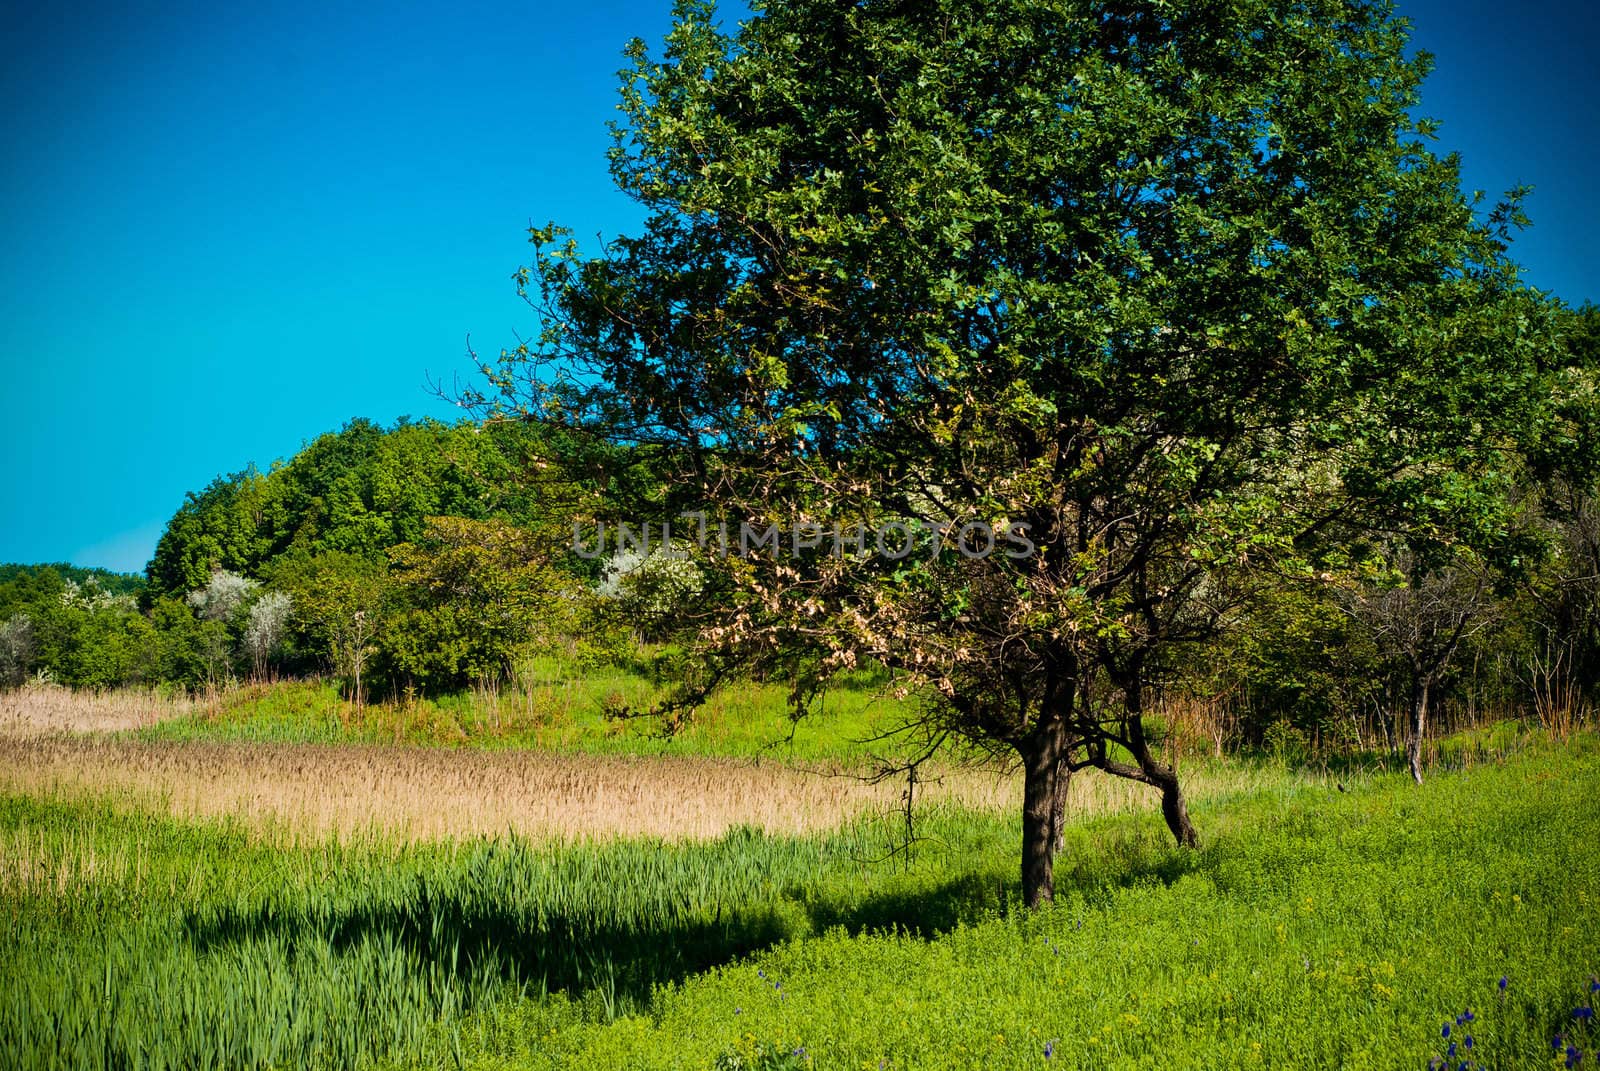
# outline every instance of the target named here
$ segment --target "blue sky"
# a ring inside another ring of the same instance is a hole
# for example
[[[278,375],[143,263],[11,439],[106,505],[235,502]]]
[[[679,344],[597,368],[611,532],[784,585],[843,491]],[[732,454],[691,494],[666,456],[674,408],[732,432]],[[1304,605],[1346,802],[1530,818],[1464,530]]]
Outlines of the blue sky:
[[[466,339],[490,354],[532,325],[508,278],[526,260],[525,225],[555,218],[586,236],[630,230],[639,214],[611,185],[603,162],[623,44],[635,34],[657,43],[669,24],[670,0],[590,0],[586,4],[168,4],[156,12],[111,4],[9,5],[0,16],[0,369],[5,395],[0,426],[0,561],[51,561],[139,570],[184,493],[251,462],[264,466],[353,417],[454,416],[427,391],[426,378],[464,372]],[[1588,4],[1527,6],[1433,0],[1400,5],[1416,22],[1416,41],[1438,57],[1422,110],[1444,121],[1440,144],[1464,153],[1466,185],[1497,193],[1521,181],[1538,187],[1528,205],[1536,225],[1517,244],[1530,281],[1574,303],[1600,299],[1594,177],[1600,170],[1593,57],[1600,17]]]

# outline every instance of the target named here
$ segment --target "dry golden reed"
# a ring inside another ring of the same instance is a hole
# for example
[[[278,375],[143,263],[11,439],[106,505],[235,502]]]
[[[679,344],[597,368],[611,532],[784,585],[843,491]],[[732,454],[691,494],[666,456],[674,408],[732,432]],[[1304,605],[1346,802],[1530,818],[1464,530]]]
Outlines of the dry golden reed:
[[[59,685],[35,683],[15,690],[0,690],[0,734],[12,736],[70,732],[99,732],[135,729],[190,713],[197,708],[197,701],[182,697],[169,697],[152,690],[125,688],[104,692],[73,690]]]
[[[0,791],[36,795],[111,795],[183,817],[233,815],[315,836],[382,830],[420,839],[488,835],[510,831],[541,840],[620,835],[677,838],[714,838],[736,824],[756,825],[774,833],[802,833],[835,826],[867,810],[893,807],[902,788],[894,783],[872,785],[840,771],[806,772],[774,762],[675,756],[630,757],[375,746],[149,742],[98,737],[30,735],[0,738]],[[918,799],[955,801],[978,808],[1010,808],[1015,792],[1009,778],[963,771],[937,784],[919,785]]]
[[[676,756],[645,757],[378,746],[144,741],[93,736],[0,736],[0,792],[50,797],[108,796],[178,817],[236,816],[256,826],[314,838],[384,832],[414,839],[475,837],[511,831],[538,840],[628,836],[692,839],[716,837],[735,825],[754,825],[773,833],[803,834],[835,827],[864,813],[887,812],[900,805],[904,781],[873,784],[845,769],[804,769],[774,761]],[[981,810],[1018,813],[1021,785],[1017,776],[982,770],[924,771],[917,787],[917,803],[948,803]],[[1073,779],[1068,810],[1076,816],[1152,810],[1158,801],[1152,790],[1136,783],[1087,772]],[[1192,768],[1186,778],[1193,799],[1252,789],[1253,773],[1247,767],[1205,765]]]

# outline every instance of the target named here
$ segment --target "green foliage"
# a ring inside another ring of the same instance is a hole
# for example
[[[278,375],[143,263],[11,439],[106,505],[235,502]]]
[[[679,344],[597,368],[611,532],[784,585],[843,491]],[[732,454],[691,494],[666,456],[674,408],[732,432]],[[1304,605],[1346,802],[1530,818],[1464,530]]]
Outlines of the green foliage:
[[[0,687],[17,685],[37,672],[64,683],[93,687],[105,687],[156,680],[163,671],[155,637],[148,623],[135,614],[135,598],[144,593],[143,581],[138,577],[65,565],[0,565]]]
[[[1260,741],[1266,727],[1282,719],[1305,735],[1318,736],[1333,732],[1339,723],[1385,703],[1388,667],[1384,656],[1328,591],[1300,584],[1280,584],[1261,590],[1237,628],[1214,644],[1197,669],[1203,667],[1203,678],[1191,684],[1212,694],[1226,694],[1247,713],[1242,735],[1253,742]]]
[[[151,586],[160,593],[183,594],[202,586],[217,567],[254,578],[262,576],[271,561],[291,551],[306,555],[333,552],[367,558],[381,557],[390,547],[422,538],[427,516],[450,515],[482,520],[500,514],[528,524],[542,517],[554,498],[533,489],[548,484],[529,472],[538,462],[537,430],[513,425],[442,424],[434,421],[402,422],[387,430],[358,418],[339,431],[318,437],[288,461],[276,464],[265,474],[253,468],[217,480],[201,493],[191,494],[164,531],[149,570]]]
[[[4,618],[14,611],[59,595],[69,581],[81,586],[90,585],[113,596],[139,596],[147,586],[144,578],[134,574],[121,574],[98,568],[84,568],[63,563],[28,565],[14,564],[0,564],[0,618]]]
[[[396,679],[415,683],[427,691],[456,690],[476,680],[497,681],[511,677],[519,655],[574,633],[585,606],[586,588],[555,567],[555,550],[505,522],[430,517],[418,542],[399,545],[389,552],[398,603],[386,623],[384,649]]]
[[[199,493],[191,492],[165,528],[147,572],[153,593],[180,596],[204,586],[214,571],[225,570],[239,574],[253,574],[255,565],[270,553],[273,528],[280,523],[284,513],[276,500],[272,483],[252,465],[239,473],[216,479]]]

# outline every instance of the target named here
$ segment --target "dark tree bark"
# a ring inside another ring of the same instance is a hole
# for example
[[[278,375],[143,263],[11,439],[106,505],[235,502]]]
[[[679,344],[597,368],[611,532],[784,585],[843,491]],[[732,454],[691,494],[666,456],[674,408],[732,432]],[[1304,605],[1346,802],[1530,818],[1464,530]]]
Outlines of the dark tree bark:
[[[1161,791],[1163,817],[1179,845],[1190,848],[1199,848],[1199,839],[1188,813],[1186,801],[1176,769],[1157,760],[1148,743],[1142,720],[1142,689],[1135,682],[1127,692],[1127,729],[1132,753],[1147,782]]]
[[[1058,765],[1056,777],[1053,816],[1052,855],[1058,855],[1063,848],[1066,800],[1074,770],[1065,758]]]
[[[1056,714],[1045,718],[1017,744],[1024,771],[1023,843],[1021,872],[1024,902],[1031,908],[1052,900],[1054,895],[1054,857],[1061,838],[1065,791],[1070,775],[1066,761],[1073,738],[1068,721]]]
[[[1124,694],[1123,726],[1126,746],[1136,762],[1133,766],[1111,760],[1102,745],[1091,757],[1092,763],[1103,771],[1150,785],[1161,791],[1163,816],[1178,845],[1189,848],[1199,848],[1199,838],[1188,812],[1186,800],[1176,768],[1159,761],[1150,746],[1142,720],[1143,706],[1142,667],[1136,661],[1130,671],[1122,674],[1119,682]]]
[[[1180,781],[1175,770],[1152,760],[1146,760],[1143,768],[1152,781],[1162,792],[1162,808],[1163,816],[1176,840],[1182,847],[1199,848],[1199,837],[1190,819]]]

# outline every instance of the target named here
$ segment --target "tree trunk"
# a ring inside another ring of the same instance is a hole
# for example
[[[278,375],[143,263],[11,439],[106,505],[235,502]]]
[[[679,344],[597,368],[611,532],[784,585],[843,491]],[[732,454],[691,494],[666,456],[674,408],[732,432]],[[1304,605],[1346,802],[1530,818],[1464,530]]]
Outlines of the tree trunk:
[[[1024,767],[1024,795],[1022,861],[1022,882],[1024,902],[1030,909],[1052,900],[1054,893],[1053,861],[1059,842],[1067,771],[1063,769],[1071,738],[1065,719],[1048,718],[1017,746]]]
[[[1063,757],[1057,769],[1054,795],[1053,818],[1052,855],[1058,855],[1063,847],[1066,799],[1073,773]]]
[[[1186,802],[1176,770],[1150,759],[1140,766],[1162,792],[1162,810],[1164,819],[1179,845],[1189,848],[1199,848],[1199,838],[1188,814]]]
[[[1420,785],[1423,781],[1422,764],[1422,749],[1430,696],[1431,681],[1424,677],[1419,679],[1414,686],[1412,695],[1410,735],[1407,745],[1407,756],[1411,774],[1416,783]]]
[[[1199,848],[1199,839],[1188,813],[1186,801],[1176,769],[1157,760],[1149,746],[1142,721],[1142,691],[1136,679],[1124,688],[1129,739],[1134,757],[1147,782],[1161,791],[1163,816],[1178,845],[1189,848]]]

